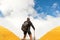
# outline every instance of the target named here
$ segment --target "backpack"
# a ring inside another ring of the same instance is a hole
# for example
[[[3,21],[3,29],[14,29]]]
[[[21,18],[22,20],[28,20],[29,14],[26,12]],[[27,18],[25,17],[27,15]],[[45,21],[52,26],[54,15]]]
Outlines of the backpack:
[[[22,25],[22,29],[21,27],[22,31],[27,31],[27,27],[28,23],[26,20]]]

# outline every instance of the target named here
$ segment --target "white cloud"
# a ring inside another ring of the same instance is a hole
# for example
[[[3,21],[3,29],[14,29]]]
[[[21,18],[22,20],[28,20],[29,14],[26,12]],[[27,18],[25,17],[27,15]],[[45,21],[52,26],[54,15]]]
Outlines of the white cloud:
[[[58,10],[56,10],[56,13],[57,17],[60,17],[60,11]]]
[[[34,17],[34,16],[39,16],[39,14],[37,14],[37,12],[33,9],[33,6],[34,6],[34,0],[4,0],[1,2],[1,5],[0,5],[0,10],[2,10],[4,15],[9,14],[11,10],[13,10],[13,12],[12,11],[10,16],[5,16],[5,18],[0,18],[0,25],[2,25],[5,26],[5,28],[6,28],[10,30],[16,34],[17,36],[19,36],[19,37],[23,37],[23,32],[21,31],[21,25],[22,25],[22,23],[26,20],[28,14],[31,14],[30,18],[31,18],[32,23],[33,23],[36,29],[36,33],[35,34],[36,34],[36,38],[39,38],[44,35],[47,32],[56,27],[55,27],[60,25],[60,17],[54,18],[54,17],[47,15],[47,18],[46,18],[47,20],[43,20],[43,19],[33,19],[32,17]],[[32,29],[32,34],[34,34]],[[45,15],[42,13],[42,16]],[[33,16],[31,17],[31,16]]]
[[[24,15],[22,12],[25,12],[26,15],[28,13],[25,11],[31,9],[32,6],[33,8],[34,4],[33,0],[24,0],[26,1],[22,0],[2,0],[0,7],[0,10],[2,10],[4,15],[8,14],[7,11],[9,10],[13,10],[13,14],[14,13],[13,15],[18,14],[19,16],[20,14]],[[29,9],[27,9],[27,8],[28,8]],[[26,10],[24,10],[24,9],[25,9]],[[19,13],[17,13],[17,12],[18,12]],[[22,10],[23,10],[23,11],[22,11]]]
[[[54,16],[59,17],[60,17],[60,11],[58,10],[56,10],[52,12]]]
[[[59,4],[55,3],[52,5],[52,8],[56,8],[58,5]]]

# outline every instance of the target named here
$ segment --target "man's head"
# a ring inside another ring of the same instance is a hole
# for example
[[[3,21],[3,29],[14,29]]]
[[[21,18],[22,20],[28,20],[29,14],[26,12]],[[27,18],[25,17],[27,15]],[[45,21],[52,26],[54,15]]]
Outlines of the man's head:
[[[30,21],[30,18],[27,18],[27,21]]]

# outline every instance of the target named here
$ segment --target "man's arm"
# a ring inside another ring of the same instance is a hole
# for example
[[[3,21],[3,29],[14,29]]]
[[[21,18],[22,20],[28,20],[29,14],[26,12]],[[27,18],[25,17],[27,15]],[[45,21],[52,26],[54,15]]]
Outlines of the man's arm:
[[[35,28],[33,24],[32,23],[31,21],[31,25],[34,30],[35,30]]]

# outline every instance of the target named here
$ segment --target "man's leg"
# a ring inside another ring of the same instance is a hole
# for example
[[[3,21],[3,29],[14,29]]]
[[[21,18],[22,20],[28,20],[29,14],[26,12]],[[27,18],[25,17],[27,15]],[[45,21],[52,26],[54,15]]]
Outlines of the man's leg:
[[[26,36],[27,35],[24,35],[23,40],[25,40]]]
[[[24,35],[23,40],[25,40],[27,32],[24,32]]]
[[[28,35],[30,36],[30,40],[32,40],[32,34]]]
[[[32,40],[32,36],[31,31],[28,32],[30,39],[31,40]]]

